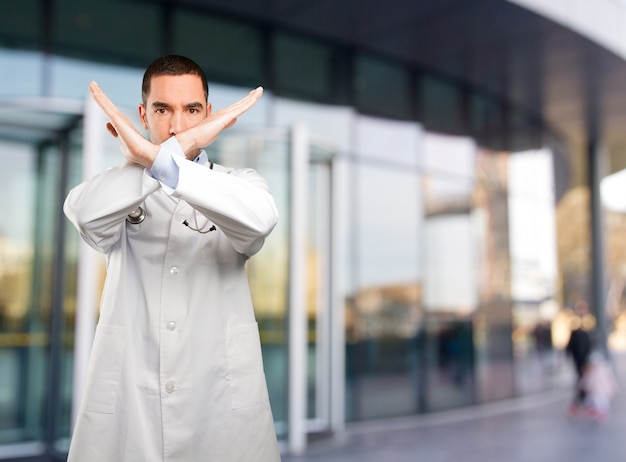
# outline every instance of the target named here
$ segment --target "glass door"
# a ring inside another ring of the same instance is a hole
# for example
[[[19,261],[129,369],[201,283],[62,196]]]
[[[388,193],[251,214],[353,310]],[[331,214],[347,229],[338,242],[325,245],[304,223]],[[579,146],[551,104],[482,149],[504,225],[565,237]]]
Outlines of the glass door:
[[[333,409],[343,408],[343,362],[344,342],[337,340],[338,333],[343,331],[343,322],[336,296],[337,288],[336,268],[341,267],[332,257],[338,247],[335,207],[337,192],[334,164],[335,150],[327,144],[319,141],[309,133],[305,126],[295,125],[291,134],[290,176],[289,307],[289,425],[288,445],[290,452],[297,454],[305,451],[308,433],[336,431],[338,420],[344,421]]]
[[[17,105],[0,108],[0,160],[4,168],[0,171],[0,187],[2,191],[0,213],[4,218],[0,224],[0,460],[19,456],[52,457],[64,458],[70,429],[73,318],[72,311],[72,248],[76,246],[76,239],[67,234],[62,205],[70,178],[80,157],[80,117],[74,113],[52,113]]]

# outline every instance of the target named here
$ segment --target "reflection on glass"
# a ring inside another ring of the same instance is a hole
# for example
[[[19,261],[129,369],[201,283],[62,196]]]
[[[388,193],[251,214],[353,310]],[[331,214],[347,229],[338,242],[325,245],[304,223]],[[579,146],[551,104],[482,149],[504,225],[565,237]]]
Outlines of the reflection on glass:
[[[4,166],[0,173],[0,181],[11,194],[3,194],[0,209],[2,216],[12,218],[2,222],[0,230],[0,443],[17,442],[37,438],[42,434],[39,419],[42,404],[40,391],[31,389],[37,383],[42,383],[41,371],[46,367],[42,355],[42,348],[47,340],[37,325],[41,323],[39,314],[30,309],[36,301],[32,300],[34,253],[33,243],[37,156],[35,149],[29,145],[0,141],[0,160]],[[34,374],[38,374],[37,381],[29,380]],[[30,396],[28,389],[34,392]]]
[[[511,334],[511,283],[510,279],[508,187],[508,153],[490,151],[482,149],[477,151],[473,213],[479,254],[476,264],[476,271],[478,275],[478,285],[479,307],[474,316],[476,402],[484,402],[511,397],[514,392]]]
[[[473,400],[474,390],[473,366],[474,362],[473,316],[478,307],[478,274],[476,263],[479,257],[473,205],[473,194],[476,157],[476,147],[470,139],[426,134],[424,146],[424,169],[423,192],[425,212],[423,240],[424,254],[424,272],[423,285],[425,318],[424,337],[426,404],[428,410],[436,410],[470,404]]]
[[[517,390],[522,393],[544,390],[553,384],[557,370],[556,353],[553,349],[553,324],[560,309],[555,297],[559,289],[557,273],[556,222],[552,153],[545,149],[510,154],[508,163],[510,248],[511,268],[511,291],[513,303],[513,341]]]
[[[378,164],[354,166],[356,186],[352,200],[355,205],[355,224],[353,232],[353,270],[355,285],[347,310],[347,419],[358,420],[417,412],[420,406],[418,336],[422,315],[418,260],[421,213],[418,177],[412,172],[381,169]]]
[[[72,258],[67,259],[67,266],[59,266],[65,260],[59,234],[62,229],[61,206],[63,199],[63,144],[51,143],[37,147],[29,144],[18,144],[2,141],[0,145],[0,158],[8,167],[0,180],[10,193],[2,196],[11,198],[0,203],[0,213],[12,218],[0,232],[0,443],[9,443],[43,440],[51,444],[60,439],[67,440],[70,428],[71,371],[73,316],[64,317],[64,289],[61,285],[66,272],[62,269],[71,267]]]

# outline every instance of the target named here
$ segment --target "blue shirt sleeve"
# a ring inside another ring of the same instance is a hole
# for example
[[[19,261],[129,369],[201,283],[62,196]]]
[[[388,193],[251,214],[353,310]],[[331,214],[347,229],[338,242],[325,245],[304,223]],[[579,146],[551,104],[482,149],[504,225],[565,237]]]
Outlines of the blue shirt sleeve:
[[[179,177],[179,167],[172,156],[180,156],[184,158],[184,154],[175,137],[171,137],[161,145],[159,152],[152,166],[149,170],[153,177],[164,184],[173,189],[177,188]]]

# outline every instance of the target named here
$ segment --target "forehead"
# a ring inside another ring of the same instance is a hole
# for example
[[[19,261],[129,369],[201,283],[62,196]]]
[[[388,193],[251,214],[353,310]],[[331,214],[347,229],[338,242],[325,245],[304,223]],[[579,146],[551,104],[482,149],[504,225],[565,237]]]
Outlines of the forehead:
[[[183,75],[161,75],[152,77],[150,84],[150,92],[148,96],[148,101],[156,101],[174,103],[178,102],[183,103],[192,102],[202,102],[206,103],[202,82],[199,76],[191,74],[185,74]]]

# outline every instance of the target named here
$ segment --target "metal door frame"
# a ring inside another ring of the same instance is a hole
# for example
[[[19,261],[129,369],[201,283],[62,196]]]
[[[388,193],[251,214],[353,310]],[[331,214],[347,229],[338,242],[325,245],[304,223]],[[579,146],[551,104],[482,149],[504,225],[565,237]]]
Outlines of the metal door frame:
[[[307,354],[308,338],[307,299],[307,236],[309,201],[309,176],[311,165],[311,147],[316,144],[336,152],[331,143],[311,135],[304,124],[295,124],[291,131],[291,175],[289,293],[289,410],[288,450],[293,454],[302,454],[306,449],[308,432],[327,430],[337,435],[343,432],[345,425],[345,362],[344,281],[340,278],[346,263],[342,260],[345,253],[343,246],[346,226],[345,186],[346,182],[347,163],[339,156],[332,156],[327,163],[329,172],[328,197],[322,199],[331,208],[326,215],[328,222],[319,224],[328,228],[327,238],[322,244],[325,262],[322,267],[329,273],[322,278],[326,283],[318,297],[325,306],[318,314],[317,350],[319,354],[316,366],[317,419],[307,419]]]

